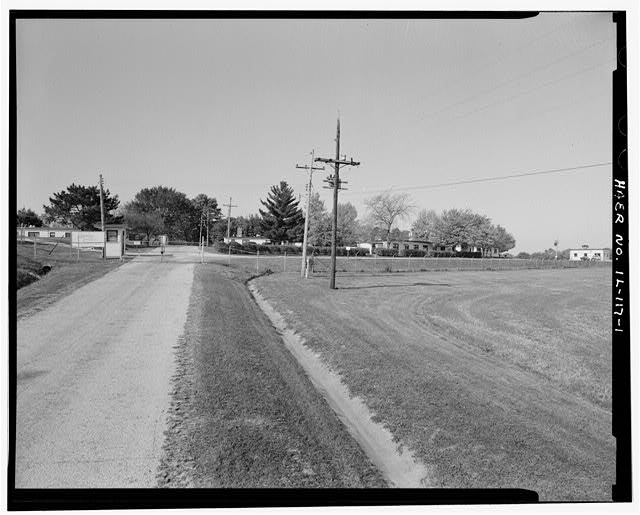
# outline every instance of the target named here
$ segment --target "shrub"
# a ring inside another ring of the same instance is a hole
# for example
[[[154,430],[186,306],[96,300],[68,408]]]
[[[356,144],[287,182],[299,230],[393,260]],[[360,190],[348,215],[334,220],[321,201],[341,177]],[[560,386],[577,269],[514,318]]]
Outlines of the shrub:
[[[425,257],[427,254],[427,252],[423,250],[411,249],[404,251],[404,256],[409,257]]]
[[[221,241],[216,241],[212,246],[213,250],[217,252],[221,252],[225,253],[228,252],[228,245],[225,243]]]
[[[351,247],[348,253],[349,256],[356,256],[361,257],[368,256],[370,251],[366,248],[356,247]]]
[[[258,245],[254,243],[248,243],[244,245],[244,250],[249,253],[254,254],[256,254],[258,249]]]
[[[463,252],[457,252],[455,257],[474,258],[482,258],[482,253],[480,252],[472,252],[467,251]]]
[[[255,245],[251,251],[253,253],[259,250],[260,254],[279,255],[285,254],[289,255],[300,254],[302,253],[302,247],[293,245]],[[248,250],[250,245],[245,245],[245,249]]]
[[[173,245],[180,246],[197,246],[200,244],[196,241],[190,241],[175,239],[173,240],[169,238],[168,244],[169,246]],[[160,238],[156,238],[152,240],[151,245],[160,245]]]
[[[346,247],[336,247],[336,256],[365,256],[369,255],[368,249],[364,248],[356,247],[350,247],[349,251],[347,251]],[[325,256],[331,255],[331,247],[327,246],[319,247],[315,246],[313,247],[308,247],[307,252],[308,255]]]
[[[311,246],[313,247],[308,247],[307,252],[310,255],[323,256],[330,255],[331,253],[331,247],[325,246],[322,247],[318,246]]]
[[[213,249],[217,252],[228,253],[231,247],[231,254],[241,254],[246,253],[242,245],[233,241],[229,244],[220,241],[213,243]]]
[[[383,257],[396,257],[400,254],[399,253],[398,249],[396,249],[376,248],[375,251],[376,255]]]

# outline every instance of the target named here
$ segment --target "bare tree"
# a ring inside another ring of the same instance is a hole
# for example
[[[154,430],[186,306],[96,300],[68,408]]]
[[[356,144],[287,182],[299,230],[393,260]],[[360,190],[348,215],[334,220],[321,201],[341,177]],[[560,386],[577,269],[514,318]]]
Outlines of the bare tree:
[[[406,218],[414,208],[409,195],[405,193],[394,194],[386,192],[364,200],[369,211],[368,216],[373,225],[381,225],[386,231],[386,235],[387,245],[389,245],[390,233],[393,225],[397,220]]]

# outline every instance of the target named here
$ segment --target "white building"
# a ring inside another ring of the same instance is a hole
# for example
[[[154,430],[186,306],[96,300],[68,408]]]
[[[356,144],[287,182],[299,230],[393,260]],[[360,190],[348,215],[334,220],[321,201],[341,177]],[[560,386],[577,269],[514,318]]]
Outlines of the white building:
[[[412,250],[421,250],[426,252],[436,250],[432,242],[425,240],[390,240],[388,244],[386,240],[379,240],[369,243],[358,243],[357,246],[361,248],[365,248],[369,250],[369,253],[373,253],[377,249],[390,249],[397,250],[401,256],[405,251]]]
[[[605,261],[609,261],[611,258],[609,249],[591,249],[588,245],[584,245],[579,249],[569,249],[569,259],[575,261],[586,260]]]
[[[227,244],[231,242],[241,244],[239,245],[244,245],[249,243],[253,243],[259,245],[263,245],[271,243],[269,239],[260,237],[253,237],[231,236],[230,238],[224,237],[223,241]]]
[[[459,244],[454,247],[455,252],[471,252],[476,253],[480,252],[485,257],[500,257],[500,250],[497,248],[488,248],[484,249],[480,247],[476,246],[464,246]]]
[[[17,237],[38,238],[71,238],[72,229],[68,228],[35,227],[17,227]]]

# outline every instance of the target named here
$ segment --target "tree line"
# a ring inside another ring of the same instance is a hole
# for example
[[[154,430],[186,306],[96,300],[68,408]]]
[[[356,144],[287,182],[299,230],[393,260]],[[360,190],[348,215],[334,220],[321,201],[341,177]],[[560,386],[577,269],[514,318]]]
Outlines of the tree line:
[[[468,209],[448,209],[438,215],[434,210],[421,210],[412,226],[413,238],[431,241],[438,245],[449,246],[476,247],[482,249],[489,249],[496,248],[501,252],[509,250],[515,246],[515,238],[500,225],[494,225],[489,217],[475,213]]]
[[[305,216],[294,191],[285,180],[271,187],[256,214],[234,217],[229,220],[224,216],[215,197],[202,193],[192,198],[172,187],[158,186],[141,189],[132,200],[121,206],[119,197],[104,189],[103,196],[107,223],[125,223],[133,235],[149,241],[161,234],[167,234],[171,240],[195,242],[208,235],[210,241],[222,240],[230,226],[230,236],[262,237],[276,244],[302,242]],[[420,210],[409,231],[400,229],[397,223],[408,218],[416,209],[407,194],[382,193],[364,200],[368,212],[361,221],[355,206],[349,202],[338,203],[337,246],[352,246],[360,242],[418,239],[449,247],[460,245],[464,248],[474,246],[484,249],[495,248],[505,251],[515,247],[515,239],[503,226],[493,224],[490,218],[467,209],[448,209],[439,214],[432,210]],[[17,225],[40,226],[44,223],[71,227],[81,230],[95,230],[100,228],[100,193],[98,187],[72,184],[67,188],[52,195],[42,217],[26,207],[17,212]],[[331,245],[332,216],[317,192],[313,193],[309,201],[308,245],[320,247]]]

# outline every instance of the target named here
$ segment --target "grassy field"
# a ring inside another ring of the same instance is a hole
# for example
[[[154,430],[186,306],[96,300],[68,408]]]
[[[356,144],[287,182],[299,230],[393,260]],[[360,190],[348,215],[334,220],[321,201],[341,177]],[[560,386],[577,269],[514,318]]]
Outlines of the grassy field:
[[[610,270],[606,268],[583,269],[494,272],[450,272],[373,275],[355,274],[338,277],[338,290],[329,291],[326,277],[303,280],[293,274],[275,274],[256,279],[255,284],[266,298],[332,369],[340,373],[352,394],[363,399],[400,442],[437,471],[437,487],[515,487],[536,490],[543,501],[610,500],[615,476],[615,447],[611,432],[611,375]]]
[[[19,281],[26,273],[31,275],[33,282],[19,288],[16,294],[16,305],[18,319],[27,316],[48,306],[57,300],[85,284],[98,278],[122,264],[120,260],[103,260],[99,252],[87,251],[81,251],[78,257],[77,249],[72,249],[64,241],[57,245],[53,242],[37,242],[35,258],[33,242],[18,243],[17,248],[16,272]],[[46,266],[50,269],[46,275],[42,275],[36,280],[34,276]]]

